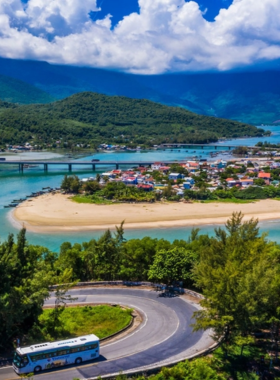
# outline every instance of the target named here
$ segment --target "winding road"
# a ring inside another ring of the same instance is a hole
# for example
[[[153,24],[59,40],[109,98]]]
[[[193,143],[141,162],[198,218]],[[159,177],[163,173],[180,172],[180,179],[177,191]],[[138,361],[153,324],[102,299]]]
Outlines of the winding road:
[[[126,305],[138,310],[142,314],[143,321],[136,329],[127,335],[113,342],[109,342],[101,347],[99,359],[93,362],[88,362],[79,366],[71,366],[40,373],[34,377],[35,379],[50,380],[70,380],[74,378],[85,379],[138,369],[144,371],[156,365],[164,366],[169,363],[182,360],[212,346],[214,342],[207,331],[192,332],[190,325],[193,312],[199,308],[197,304],[179,297],[166,298],[151,290],[112,288],[86,288],[84,289],[72,289],[71,296],[79,298],[74,302],[85,303],[109,303]],[[0,380],[19,379],[11,367],[0,369]],[[49,299],[46,304],[53,304],[54,299]]]

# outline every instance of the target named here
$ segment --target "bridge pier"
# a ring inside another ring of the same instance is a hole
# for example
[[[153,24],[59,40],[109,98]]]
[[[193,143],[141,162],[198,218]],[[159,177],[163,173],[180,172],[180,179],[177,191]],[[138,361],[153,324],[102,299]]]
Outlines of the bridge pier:
[[[118,171],[119,167],[119,164],[116,164],[116,168]]]
[[[96,169],[96,165],[94,164],[92,164],[92,168],[94,172]]]
[[[24,164],[19,164],[19,172],[22,172],[23,174]]]
[[[48,164],[44,164],[44,172],[47,172],[48,170]]]
[[[68,165],[69,171],[70,172],[72,172],[72,164],[70,164]]]
[[[217,146],[215,146],[215,150],[217,150]]]

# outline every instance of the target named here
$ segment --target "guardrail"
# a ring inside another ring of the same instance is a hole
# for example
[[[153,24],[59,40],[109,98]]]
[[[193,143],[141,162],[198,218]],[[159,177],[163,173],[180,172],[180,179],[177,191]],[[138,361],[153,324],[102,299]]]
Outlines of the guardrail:
[[[152,287],[156,289],[156,291],[163,291],[161,292],[168,291],[173,291],[177,293],[178,294],[186,294],[195,297],[195,298],[204,299],[204,296],[196,291],[180,287],[172,286],[167,286],[163,284],[159,284],[151,282],[145,281],[129,281],[118,280],[114,281],[98,281],[84,282],[80,282],[74,285],[73,288],[82,287],[103,286],[101,285],[108,286],[125,286],[129,287],[148,286]],[[56,289],[58,285],[54,285],[50,287],[51,291]]]

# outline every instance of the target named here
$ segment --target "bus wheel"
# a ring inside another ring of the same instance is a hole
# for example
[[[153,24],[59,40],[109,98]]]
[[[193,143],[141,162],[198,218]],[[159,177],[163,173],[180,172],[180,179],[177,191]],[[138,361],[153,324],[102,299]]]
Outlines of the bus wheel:
[[[41,366],[37,366],[34,368],[34,372],[40,372],[42,370]]]
[[[82,358],[78,358],[75,360],[75,364],[81,364],[82,362]]]

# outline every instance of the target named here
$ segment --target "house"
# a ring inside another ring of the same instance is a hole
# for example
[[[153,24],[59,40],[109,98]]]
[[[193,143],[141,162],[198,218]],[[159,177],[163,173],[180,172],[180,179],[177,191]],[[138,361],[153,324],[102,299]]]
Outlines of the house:
[[[159,172],[160,171],[165,173],[169,171],[168,170],[171,168],[167,166],[162,166],[159,168]]]
[[[170,181],[171,180],[178,181],[176,180],[180,179],[184,178],[184,175],[180,173],[170,173],[168,177]]]
[[[236,180],[232,178],[227,178],[226,180],[228,187],[232,188],[232,187],[236,186],[240,186],[240,180]]]
[[[117,175],[121,175],[122,171],[123,170],[118,170],[120,169],[116,170],[113,170],[112,173],[113,174]]]
[[[271,179],[271,175],[270,173],[260,172],[259,171],[258,178],[266,180],[270,180]]]
[[[153,185],[155,181],[152,177],[149,177],[145,179],[145,183],[148,184],[152,184]]]
[[[155,162],[155,163],[151,165],[151,169],[154,170],[159,170],[160,168],[160,167],[164,166],[164,164],[159,162]]]
[[[191,177],[185,177],[184,179],[186,183],[190,183],[190,185],[194,185],[195,182],[193,178]]]
[[[139,189],[141,189],[145,191],[149,192],[153,190],[153,186],[149,184],[138,184],[137,187]]]
[[[241,177],[240,182],[242,186],[242,187],[253,186],[254,182],[255,181],[251,178],[242,178]]]
[[[186,189],[191,189],[192,185],[188,182],[184,182],[183,184],[183,188]]]
[[[122,182],[126,184],[127,185],[137,185],[138,182],[136,177],[124,177],[122,180]]]

